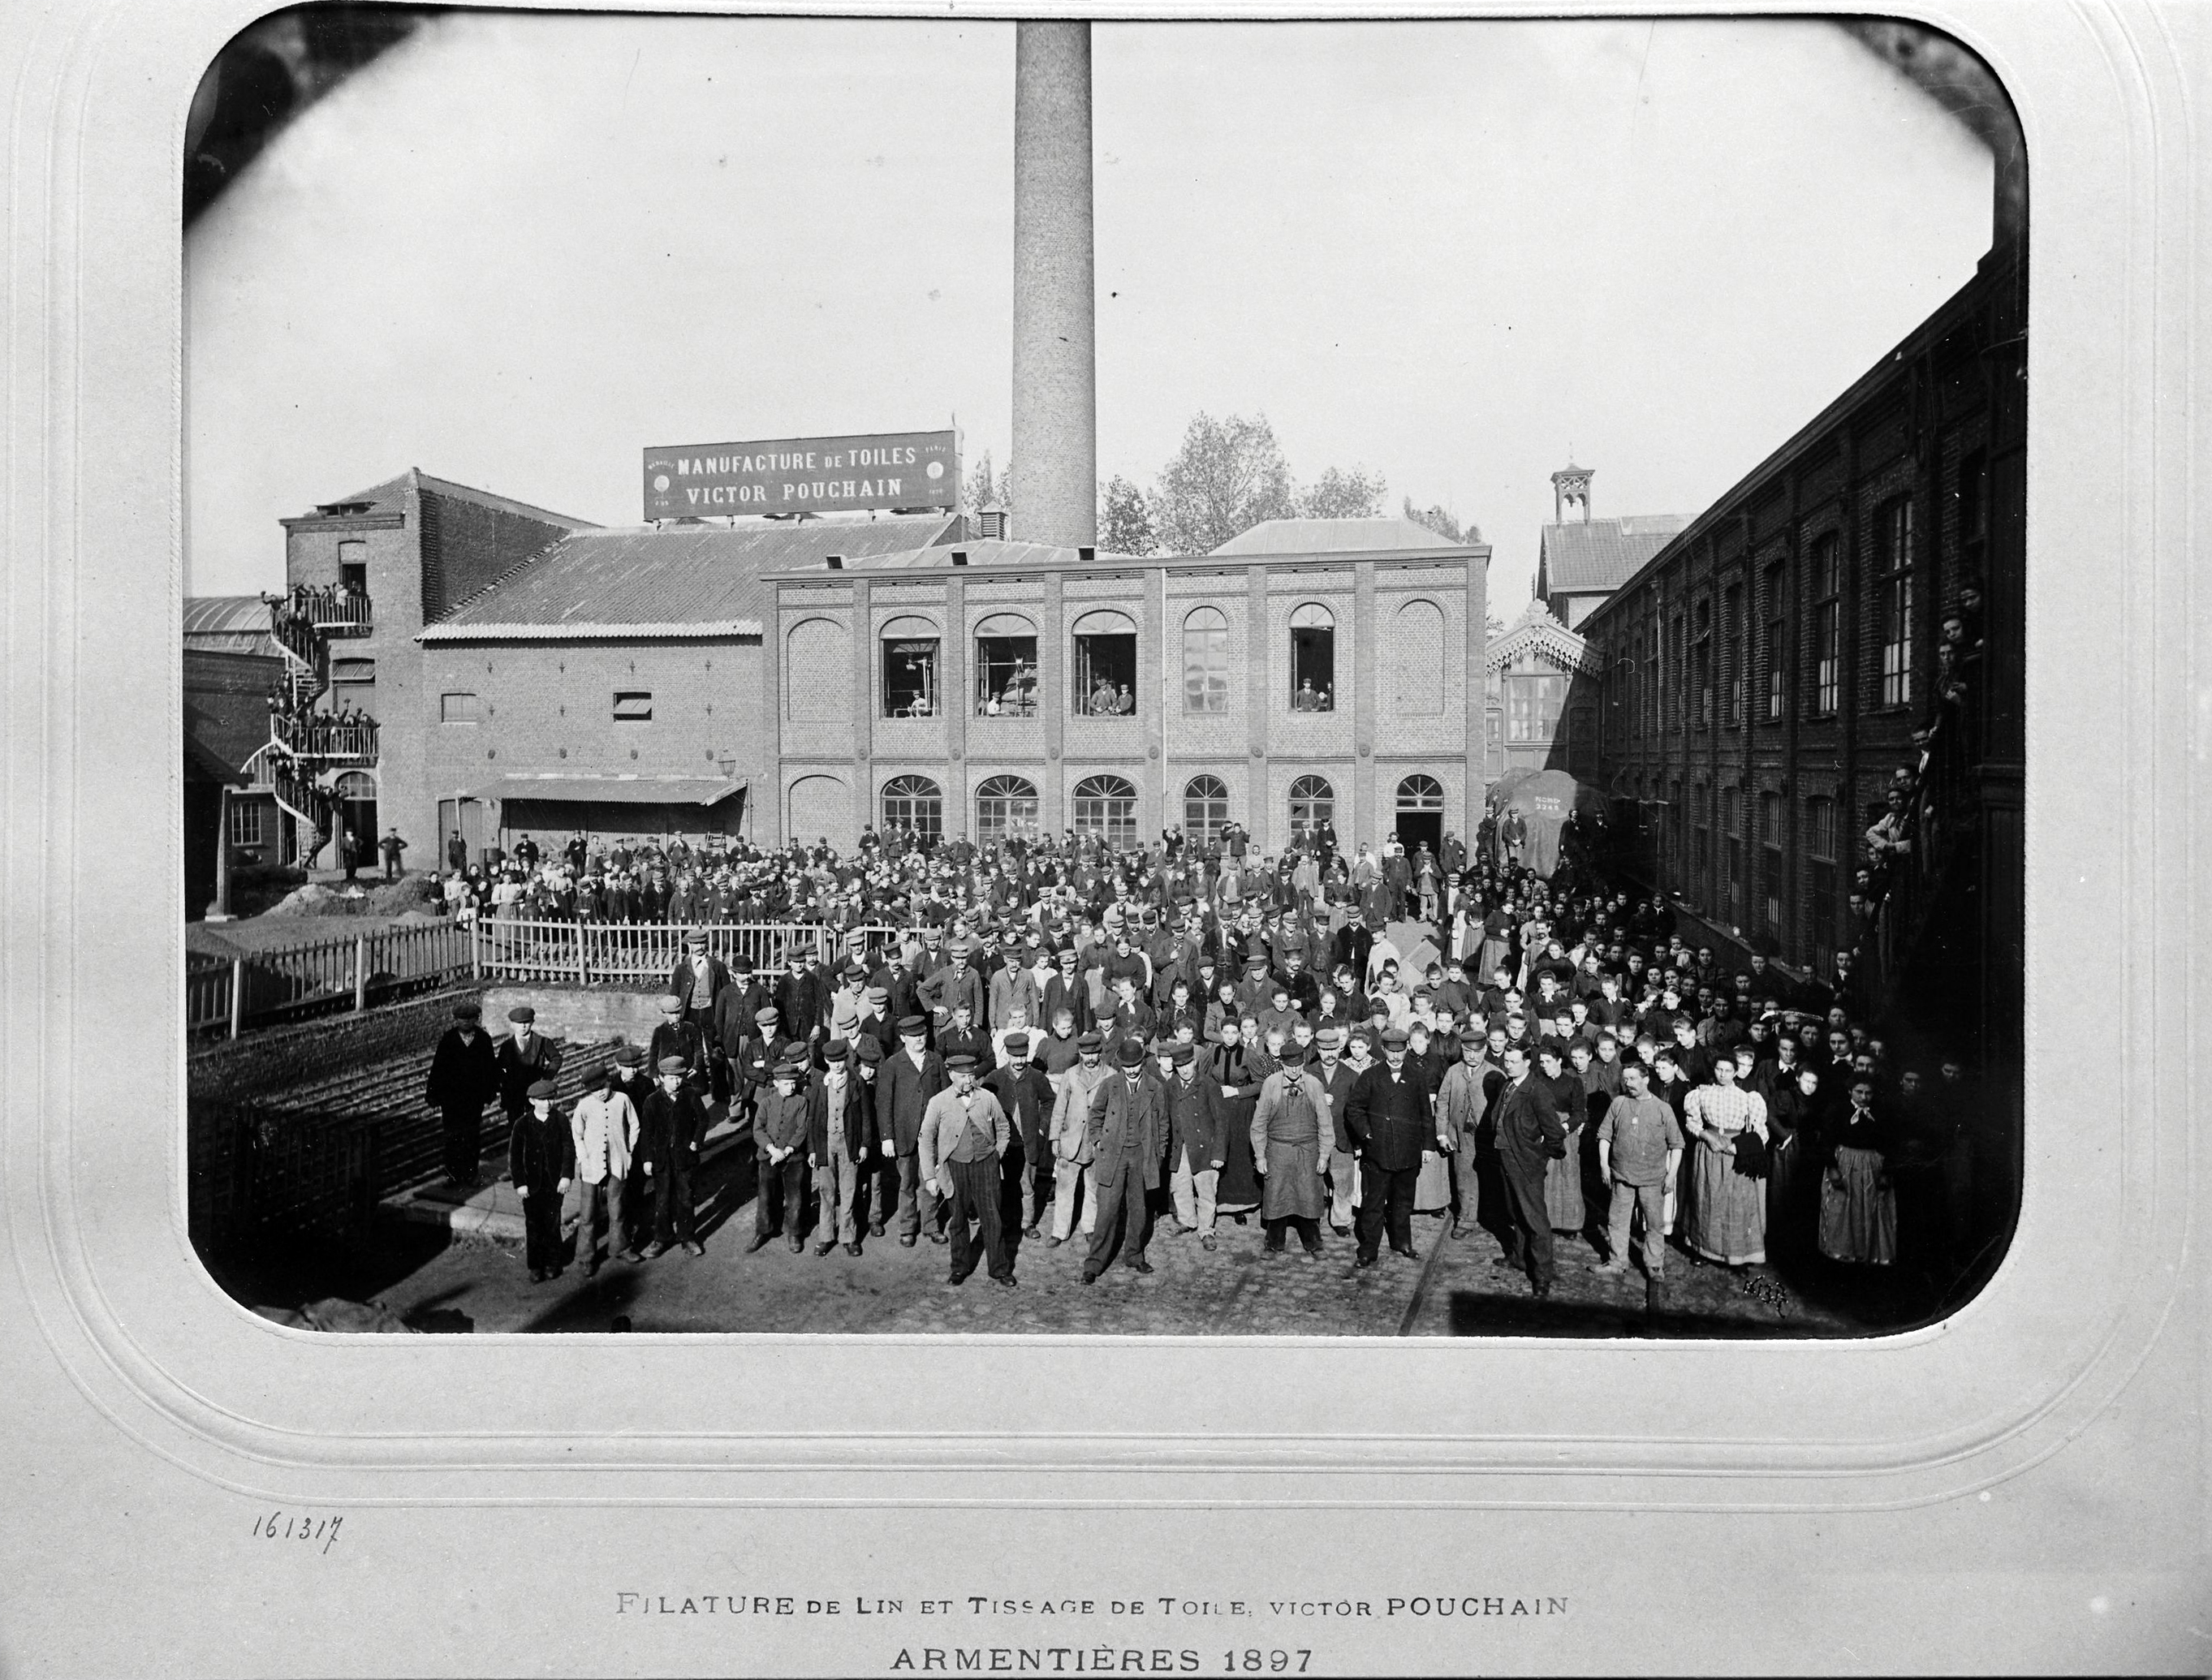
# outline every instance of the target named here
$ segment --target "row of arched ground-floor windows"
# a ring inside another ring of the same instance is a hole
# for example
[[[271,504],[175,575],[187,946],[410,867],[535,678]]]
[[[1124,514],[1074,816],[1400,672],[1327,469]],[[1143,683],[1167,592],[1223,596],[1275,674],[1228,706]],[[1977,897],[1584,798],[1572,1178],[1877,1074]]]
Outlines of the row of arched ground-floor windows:
[[[1079,837],[1096,835],[1117,849],[1139,846],[1137,789],[1126,778],[1103,773],[1078,781],[1072,791],[1068,825]],[[1017,774],[989,777],[976,787],[974,840],[986,847],[1012,837],[1037,837],[1042,832],[1040,793],[1035,783]],[[882,823],[933,840],[944,834],[944,793],[939,783],[927,776],[904,773],[885,783],[881,798]],[[1186,838],[1199,845],[1219,837],[1231,822],[1231,792],[1224,779],[1208,773],[1191,777],[1182,786],[1181,824]],[[1311,834],[1334,822],[1337,792],[1326,777],[1310,774],[1296,778],[1288,791],[1291,836]],[[1440,824],[1445,801],[1443,785],[1435,777],[1414,773],[1400,780],[1395,804],[1401,828],[1423,829]]]

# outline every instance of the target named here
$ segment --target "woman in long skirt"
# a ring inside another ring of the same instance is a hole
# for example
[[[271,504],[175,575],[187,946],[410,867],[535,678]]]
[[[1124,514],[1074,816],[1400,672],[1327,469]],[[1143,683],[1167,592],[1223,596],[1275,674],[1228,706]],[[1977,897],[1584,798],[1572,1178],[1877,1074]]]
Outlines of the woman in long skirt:
[[[1546,1202],[1549,1223],[1555,1232],[1578,1233],[1585,1229],[1588,1216],[1582,1180],[1582,1143],[1587,1123],[1587,1093],[1579,1074],[1563,1068],[1559,1039],[1547,1038],[1539,1041],[1539,1070],[1553,1090],[1560,1119],[1567,1129],[1565,1155],[1548,1160],[1546,1169]]]
[[[1694,1087],[1685,1102],[1685,1131],[1691,1135],[1691,1190],[1686,1213],[1686,1241],[1692,1252],[1709,1260],[1732,1266],[1763,1263],[1765,1258],[1766,1205],[1764,1180],[1738,1171],[1738,1149],[1765,1150],[1768,1133],[1765,1103],[1758,1095],[1736,1086],[1734,1058],[1723,1058],[1714,1064],[1715,1084]]]
[[[1887,1155],[1892,1143],[1889,1127],[1871,1111],[1872,1083],[1861,1078],[1852,1084],[1849,1114],[1831,1131],[1827,1164],[1822,1180],[1819,1231],[1819,1251],[1828,1258],[1850,1263],[1889,1265],[1895,1261],[1897,1248],[1896,1196],[1888,1179]]]
[[[1791,1077],[1774,1090],[1769,1107],[1770,1166],[1766,1190],[1769,1249],[1779,1261],[1806,1254],[1817,1219],[1818,1187],[1821,1180],[1818,1137],[1813,1123],[1820,1077],[1815,1070],[1801,1066],[1787,1070]]]
[[[1216,1212],[1243,1222],[1243,1216],[1261,1204],[1261,1192],[1252,1151],[1249,1126],[1262,1083],[1278,1065],[1267,1056],[1264,1048],[1245,1043],[1224,1021],[1222,1024],[1224,1041],[1211,1051],[1206,1074],[1220,1089],[1219,1106],[1224,1130],[1223,1165],[1217,1182]]]

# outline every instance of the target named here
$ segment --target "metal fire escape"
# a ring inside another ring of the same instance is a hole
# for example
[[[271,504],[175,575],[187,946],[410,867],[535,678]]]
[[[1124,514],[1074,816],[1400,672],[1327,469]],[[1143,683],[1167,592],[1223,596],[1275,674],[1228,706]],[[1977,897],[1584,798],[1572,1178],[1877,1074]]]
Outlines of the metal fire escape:
[[[373,768],[377,762],[378,724],[365,713],[317,709],[331,686],[331,650],[333,639],[367,635],[373,627],[370,599],[357,589],[296,586],[287,596],[263,596],[270,613],[270,634],[285,658],[285,671],[270,698],[270,737],[247,761],[249,770],[299,827],[298,861],[305,865],[320,852],[337,831],[338,781],[348,771]]]

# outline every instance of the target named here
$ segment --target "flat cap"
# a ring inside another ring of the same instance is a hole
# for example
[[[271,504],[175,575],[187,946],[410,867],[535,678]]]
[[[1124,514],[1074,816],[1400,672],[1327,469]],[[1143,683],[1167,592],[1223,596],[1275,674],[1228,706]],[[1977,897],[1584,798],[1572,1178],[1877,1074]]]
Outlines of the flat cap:
[[[869,1003],[879,1005],[887,1004],[889,1000],[889,991],[885,987],[872,986],[866,989],[865,995]]]
[[[774,1070],[774,1077],[777,1078],[795,1078],[804,1075],[807,1070],[807,1064],[802,1057],[788,1057],[777,1063]]]
[[[901,1018],[897,1024],[898,1030],[902,1035],[917,1036],[927,1033],[929,1024],[927,1018],[919,1014],[909,1014]]]
[[[681,1074],[687,1070],[687,1063],[682,1056],[671,1055],[662,1058],[657,1064],[658,1071],[663,1075],[673,1073]]]
[[[454,1006],[453,1012],[454,1018],[465,1021],[475,1021],[480,1019],[482,1013],[481,1004],[472,1001],[465,1001]]]
[[[526,1004],[514,1006],[507,1011],[507,1018],[511,1022],[524,1023],[533,1022],[535,1018],[534,1008]]]
[[[1009,1033],[1004,1041],[1005,1050],[1018,1055],[1025,1053],[1030,1046],[1030,1035],[1025,1032],[1018,1031]]]
[[[656,999],[656,1006],[664,1012],[678,1010],[684,1007],[682,998],[675,993],[662,993]]]
[[[848,1040],[842,1037],[833,1037],[824,1044],[823,1052],[825,1058],[833,1061],[845,1058],[849,1054],[850,1046]]]
[[[535,1082],[528,1088],[526,1095],[532,1100],[550,1100],[555,1096],[556,1089],[556,1083],[550,1079],[541,1079]]]
[[[1078,1036],[1077,1044],[1079,1052],[1094,1052],[1102,1049],[1103,1041],[1103,1035],[1097,1030],[1087,1030]]]
[[[1394,1026],[1385,1029],[1382,1034],[1382,1040],[1386,1047],[1401,1047],[1407,1045],[1409,1040],[1409,1033],[1406,1028]]]
[[[965,1052],[955,1053],[945,1059],[945,1065],[948,1070],[973,1070],[977,1064],[977,1057]]]
[[[618,1065],[630,1067],[641,1066],[645,1058],[645,1052],[641,1047],[632,1045],[623,1045],[616,1051],[615,1060]]]
[[[860,1062],[870,1064],[879,1064],[884,1059],[885,1051],[881,1040],[871,1034],[862,1036],[857,1042],[855,1054]]]
[[[1178,1042],[1172,1046],[1171,1053],[1173,1061],[1177,1066],[1188,1065],[1195,1059],[1195,1045]]]

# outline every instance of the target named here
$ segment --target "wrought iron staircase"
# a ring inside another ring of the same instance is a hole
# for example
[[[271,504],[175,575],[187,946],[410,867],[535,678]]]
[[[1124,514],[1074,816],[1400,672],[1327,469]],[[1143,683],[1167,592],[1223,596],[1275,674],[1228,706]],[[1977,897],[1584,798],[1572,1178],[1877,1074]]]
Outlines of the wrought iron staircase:
[[[373,622],[368,597],[355,589],[298,587],[283,596],[263,596],[270,613],[270,634],[284,657],[285,670],[270,701],[270,738],[246,761],[251,772],[309,837],[300,847],[301,862],[311,861],[337,834],[338,800],[333,785],[344,770],[374,767],[378,755],[378,725],[364,713],[333,713],[315,709],[331,686],[331,644],[333,635],[366,634]]]

